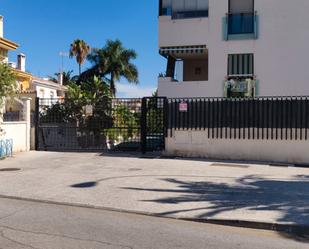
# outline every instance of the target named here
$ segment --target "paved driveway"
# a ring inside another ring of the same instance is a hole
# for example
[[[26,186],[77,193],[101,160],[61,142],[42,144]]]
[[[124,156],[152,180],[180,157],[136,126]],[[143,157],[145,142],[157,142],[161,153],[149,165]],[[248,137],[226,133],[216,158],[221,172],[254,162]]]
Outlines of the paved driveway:
[[[66,153],[32,152],[17,156],[0,162],[0,195],[10,196],[111,208],[142,212],[146,212],[175,217],[190,218],[240,220],[279,223],[295,223],[309,225],[309,169],[301,168],[273,167],[266,165],[253,165],[231,164],[214,162],[170,159],[154,159],[140,158],[128,155],[117,156],[88,153]],[[1,169],[18,167],[22,170],[16,171],[1,171]]]

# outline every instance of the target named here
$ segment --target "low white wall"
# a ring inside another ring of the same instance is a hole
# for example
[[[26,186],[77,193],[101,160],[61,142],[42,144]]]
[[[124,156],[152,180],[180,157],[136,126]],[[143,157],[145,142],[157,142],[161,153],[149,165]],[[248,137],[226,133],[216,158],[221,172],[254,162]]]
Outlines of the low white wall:
[[[1,137],[0,138],[1,139],[13,139],[13,153],[22,152],[28,151],[27,150],[27,122],[6,122],[1,124],[1,128],[5,130],[5,135]]]
[[[207,131],[192,131],[178,130],[172,132],[173,136],[166,138],[166,148],[165,155],[172,156],[195,157],[216,159],[239,160],[267,161],[274,162],[281,162],[299,164],[309,164],[309,140],[286,140],[238,139],[208,139]]]
[[[221,92],[218,92],[217,95],[211,95],[213,94],[215,90],[209,81],[185,81],[181,82],[173,81],[172,78],[159,78],[158,87],[158,95],[170,98],[184,98],[201,97],[222,96]],[[222,82],[221,89],[223,89],[223,80]]]

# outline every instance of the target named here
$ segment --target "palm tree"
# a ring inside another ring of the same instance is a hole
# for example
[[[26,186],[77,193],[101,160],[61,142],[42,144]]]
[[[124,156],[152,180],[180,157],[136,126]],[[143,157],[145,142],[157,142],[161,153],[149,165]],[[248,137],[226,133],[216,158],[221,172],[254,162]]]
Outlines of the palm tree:
[[[87,56],[90,52],[91,49],[89,45],[83,40],[78,39],[74,41],[73,42],[70,46],[70,50],[69,52],[70,58],[75,57],[76,57],[76,60],[79,65],[79,76],[81,73],[81,66],[85,61],[87,57]]]
[[[135,51],[131,49],[124,48],[120,40],[108,40],[104,48],[100,49],[94,49],[90,55],[89,54],[88,59],[93,65],[92,69],[87,70],[94,72],[92,73],[101,77],[109,76],[108,80],[109,82],[111,92],[115,96],[116,92],[116,88],[115,83],[120,80],[121,77],[124,77],[128,82],[138,84],[138,72],[137,67],[130,60],[136,59],[137,55]]]

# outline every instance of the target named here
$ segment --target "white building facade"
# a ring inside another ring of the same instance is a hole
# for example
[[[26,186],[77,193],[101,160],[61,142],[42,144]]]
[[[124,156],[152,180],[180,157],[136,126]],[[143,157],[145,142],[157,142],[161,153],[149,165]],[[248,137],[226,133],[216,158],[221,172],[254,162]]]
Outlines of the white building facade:
[[[36,92],[38,98],[43,99],[48,99],[63,98],[67,89],[67,88],[60,83],[53,82],[48,79],[45,79],[34,77],[31,83],[31,85],[30,89]]]
[[[160,75],[158,85],[158,95],[171,98],[194,97],[247,97],[270,96],[298,96],[309,95],[309,82],[307,73],[309,68],[309,19],[308,15],[309,5],[309,0],[296,0],[292,1],[282,0],[159,0],[159,53],[167,59],[167,68],[165,73]]]

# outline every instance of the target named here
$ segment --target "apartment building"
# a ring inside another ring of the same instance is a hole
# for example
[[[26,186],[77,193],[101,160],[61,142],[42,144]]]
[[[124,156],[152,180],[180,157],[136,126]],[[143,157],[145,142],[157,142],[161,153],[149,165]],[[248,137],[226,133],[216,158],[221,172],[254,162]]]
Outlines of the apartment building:
[[[307,73],[309,69],[309,20],[308,16],[309,0],[296,0],[292,1],[282,0],[159,0],[159,53],[166,58],[166,72],[159,75],[158,90],[159,96],[166,96],[170,98],[189,97],[239,97],[309,95],[309,82]]]

